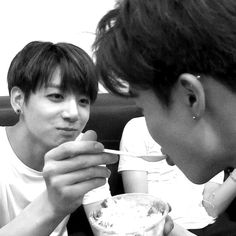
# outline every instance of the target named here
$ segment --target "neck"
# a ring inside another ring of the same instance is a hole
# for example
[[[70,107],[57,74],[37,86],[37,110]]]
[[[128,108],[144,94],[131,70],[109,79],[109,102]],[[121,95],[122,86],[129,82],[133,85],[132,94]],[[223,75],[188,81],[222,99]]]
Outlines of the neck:
[[[15,126],[7,127],[6,130],[9,142],[12,148],[16,155],[23,163],[29,167],[38,171],[42,171],[44,164],[44,156],[47,151],[46,148],[41,146],[36,140],[31,137],[25,127],[24,127],[18,122]]]

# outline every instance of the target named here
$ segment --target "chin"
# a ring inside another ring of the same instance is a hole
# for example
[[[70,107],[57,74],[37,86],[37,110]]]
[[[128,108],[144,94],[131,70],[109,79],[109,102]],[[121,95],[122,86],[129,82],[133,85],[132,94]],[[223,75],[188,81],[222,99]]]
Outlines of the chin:
[[[76,139],[72,138],[64,138],[59,140],[58,140],[56,145],[55,146],[55,147],[67,142],[73,141]]]
[[[59,146],[64,143],[68,141],[71,141],[69,140],[63,140],[61,139],[59,140],[60,139],[53,141],[55,142],[48,143],[47,147],[48,145],[48,150],[50,150]]]
[[[209,181],[212,177],[214,177],[214,175],[212,176],[208,174],[210,173],[208,172],[201,172],[197,173],[194,173],[194,176],[193,173],[191,173],[188,175],[185,176],[189,179],[189,180],[195,184],[204,184]]]

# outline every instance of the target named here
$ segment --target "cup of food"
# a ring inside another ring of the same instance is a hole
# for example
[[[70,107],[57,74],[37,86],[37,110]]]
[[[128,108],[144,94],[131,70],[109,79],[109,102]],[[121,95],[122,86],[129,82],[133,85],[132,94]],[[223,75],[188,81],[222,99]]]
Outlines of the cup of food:
[[[163,231],[166,217],[169,211],[169,208],[167,203],[160,199],[148,194],[138,193],[128,193],[114,196],[105,200],[101,203],[100,208],[90,214],[89,220],[92,226],[94,234],[97,236],[112,236],[110,235],[119,236],[163,236]]]

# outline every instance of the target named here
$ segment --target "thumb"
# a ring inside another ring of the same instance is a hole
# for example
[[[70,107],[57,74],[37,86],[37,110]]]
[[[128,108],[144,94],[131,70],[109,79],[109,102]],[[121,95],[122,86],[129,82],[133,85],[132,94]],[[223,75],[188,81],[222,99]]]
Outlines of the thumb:
[[[165,236],[170,235],[168,236],[172,235],[171,232],[172,231],[174,227],[174,223],[172,219],[168,214],[165,220],[164,233]]]
[[[81,141],[96,141],[97,140],[97,136],[96,132],[92,130],[87,130],[89,131],[86,131],[83,135],[81,139]]]

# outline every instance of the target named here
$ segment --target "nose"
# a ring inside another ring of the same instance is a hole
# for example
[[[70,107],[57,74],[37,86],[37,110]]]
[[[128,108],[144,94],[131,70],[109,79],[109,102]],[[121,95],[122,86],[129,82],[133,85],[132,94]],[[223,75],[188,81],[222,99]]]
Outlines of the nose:
[[[71,97],[67,98],[63,107],[63,110],[62,115],[63,119],[69,120],[70,122],[74,122],[78,120],[79,114],[79,109],[76,98],[74,97]]]

